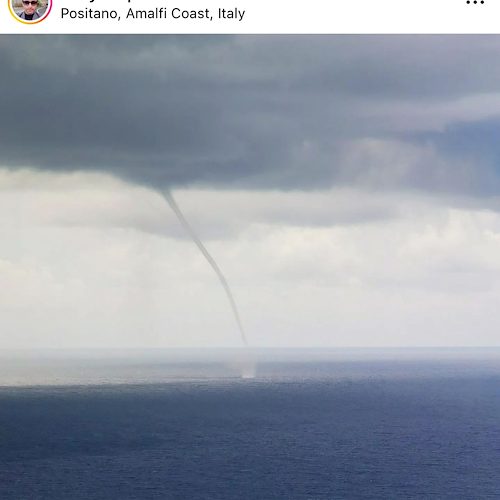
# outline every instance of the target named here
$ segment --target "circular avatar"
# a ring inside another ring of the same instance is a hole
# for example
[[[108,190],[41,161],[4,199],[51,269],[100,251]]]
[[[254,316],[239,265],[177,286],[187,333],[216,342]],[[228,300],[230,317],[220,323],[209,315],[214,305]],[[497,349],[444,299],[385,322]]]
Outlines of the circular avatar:
[[[52,0],[8,0],[9,10],[15,19],[24,24],[36,24],[44,20],[48,15],[52,7]]]

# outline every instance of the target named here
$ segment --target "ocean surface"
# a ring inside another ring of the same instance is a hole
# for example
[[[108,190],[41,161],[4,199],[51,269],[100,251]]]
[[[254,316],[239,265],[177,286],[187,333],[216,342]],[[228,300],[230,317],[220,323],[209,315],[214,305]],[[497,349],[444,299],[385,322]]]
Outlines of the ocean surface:
[[[500,362],[496,360],[442,360],[389,360],[290,362],[260,362],[254,379],[241,379],[233,368],[222,369],[220,363],[190,363],[94,361],[2,360],[0,371],[0,500],[167,499],[313,500],[500,499]]]

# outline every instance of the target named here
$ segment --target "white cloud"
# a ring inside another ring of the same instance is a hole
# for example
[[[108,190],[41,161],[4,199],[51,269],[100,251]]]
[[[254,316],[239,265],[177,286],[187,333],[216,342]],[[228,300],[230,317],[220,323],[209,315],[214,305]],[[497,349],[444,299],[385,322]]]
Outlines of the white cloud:
[[[317,193],[183,191],[175,193],[182,210],[200,234],[231,285],[252,345],[343,346],[382,345],[498,345],[500,254],[500,214],[492,211],[416,194],[383,194],[357,190],[338,189]],[[0,171],[0,227],[4,236],[0,250],[0,347],[127,347],[239,345],[239,337],[225,294],[212,270],[192,242],[185,238],[177,220],[157,193],[122,183],[107,176],[81,174],[66,175]],[[387,215],[373,217],[370,211]]]

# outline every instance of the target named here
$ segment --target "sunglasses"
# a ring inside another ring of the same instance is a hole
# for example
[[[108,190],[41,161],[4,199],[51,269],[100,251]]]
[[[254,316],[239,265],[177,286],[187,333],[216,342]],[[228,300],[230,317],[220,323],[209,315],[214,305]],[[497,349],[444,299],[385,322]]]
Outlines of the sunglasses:
[[[35,1],[27,1],[23,0],[22,2],[24,5],[28,5],[32,4],[30,5],[36,6],[38,2],[37,0]]]

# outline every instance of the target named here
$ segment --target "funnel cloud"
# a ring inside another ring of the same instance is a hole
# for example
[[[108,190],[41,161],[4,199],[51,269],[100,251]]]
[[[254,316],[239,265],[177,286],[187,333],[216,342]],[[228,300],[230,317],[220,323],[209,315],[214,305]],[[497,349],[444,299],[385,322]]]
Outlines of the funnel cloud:
[[[201,252],[205,257],[217,275],[225,291],[228,298],[236,321],[239,329],[242,341],[247,348],[248,344],[246,337],[239,315],[238,310],[228,283],[217,264],[187,221],[180,210],[172,195],[169,191],[162,192],[164,197],[181,223],[184,228]]]

